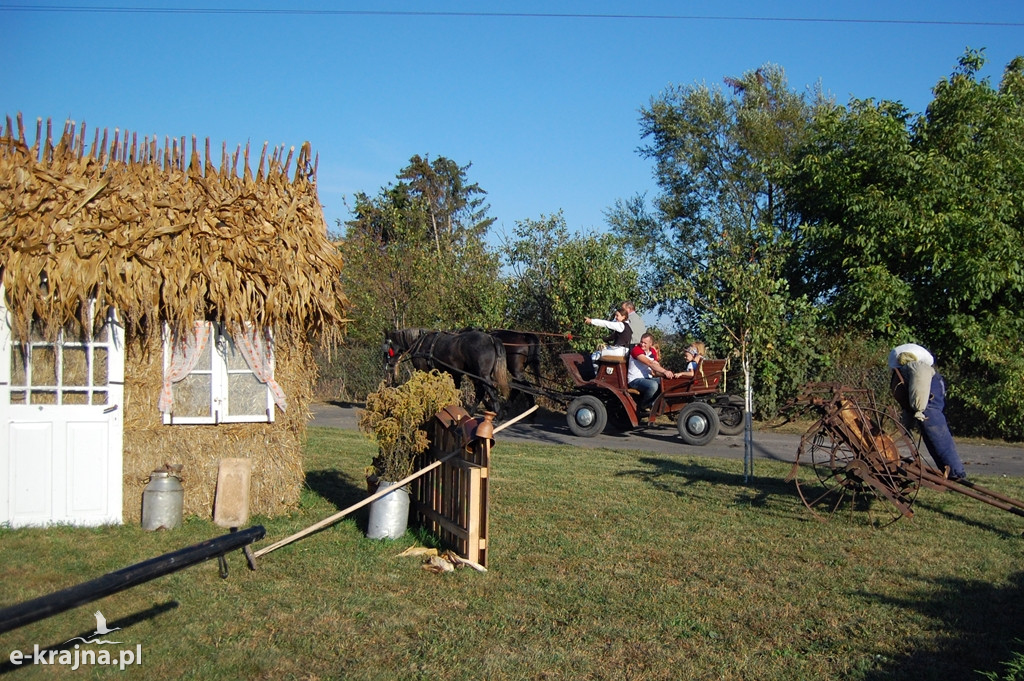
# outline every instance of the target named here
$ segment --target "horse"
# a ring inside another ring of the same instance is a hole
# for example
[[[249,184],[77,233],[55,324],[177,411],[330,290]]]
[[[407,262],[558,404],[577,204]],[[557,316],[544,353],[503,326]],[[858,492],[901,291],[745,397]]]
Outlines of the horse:
[[[534,384],[539,385],[541,379],[540,358],[541,339],[536,333],[504,329],[497,329],[487,332],[493,337],[499,340],[505,348],[508,372],[515,381],[521,383],[527,383],[527,368],[532,375]],[[514,404],[519,400],[522,394],[526,409],[534,405],[534,395],[512,388],[510,402]]]
[[[499,396],[505,398],[509,395],[509,377],[505,349],[501,342],[487,334],[477,331],[454,333],[421,329],[400,329],[385,332],[384,348],[389,366],[394,367],[403,355],[408,355],[417,370],[426,371],[436,369],[451,375],[456,386],[460,385],[463,376],[469,376],[475,387],[475,404],[483,403],[485,408],[495,412],[499,412]]]
[[[535,333],[503,329],[495,329],[487,333],[501,341],[505,348],[508,371],[513,378],[525,382],[527,369],[532,373],[534,381],[540,383],[540,352],[541,342],[539,336]]]

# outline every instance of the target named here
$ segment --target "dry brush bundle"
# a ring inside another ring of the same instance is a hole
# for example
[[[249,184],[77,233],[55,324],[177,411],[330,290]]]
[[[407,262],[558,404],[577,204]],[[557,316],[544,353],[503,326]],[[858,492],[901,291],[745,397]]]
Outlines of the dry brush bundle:
[[[129,335],[145,335],[161,328],[165,322],[179,329],[204,318],[238,328],[245,322],[272,328],[281,336],[315,334],[330,346],[340,341],[348,305],[340,284],[341,258],[329,239],[315,184],[315,165],[308,142],[298,152],[294,177],[288,177],[293,154],[279,147],[268,157],[265,144],[256,175],[250,171],[248,146],[243,154],[243,174],[236,173],[240,150],[231,155],[223,151],[219,170],[212,164],[208,140],[203,164],[194,140],[186,158],[184,137],[158,148],[154,139],[114,135],[109,145],[107,130],[85,151],[85,127],[69,122],[55,146],[49,124],[44,134],[38,122],[35,144],[29,148],[19,116],[16,133],[9,117],[0,137],[0,249],[5,254],[2,275],[16,336],[25,338],[33,319],[47,336],[80,319],[92,299],[100,309],[115,308]]]
[[[372,462],[373,473],[380,478],[392,482],[402,479],[412,473],[416,455],[426,450],[430,444],[428,434],[423,428],[437,412],[449,405],[458,403],[460,395],[450,375],[433,370],[429,372],[414,371],[410,379],[395,388],[381,383],[376,392],[367,395],[365,410],[360,414],[359,429],[379,447],[379,452]]]

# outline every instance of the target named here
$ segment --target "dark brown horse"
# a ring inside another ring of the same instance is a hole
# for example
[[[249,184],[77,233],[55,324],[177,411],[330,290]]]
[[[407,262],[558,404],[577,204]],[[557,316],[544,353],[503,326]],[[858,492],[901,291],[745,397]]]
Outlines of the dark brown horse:
[[[505,348],[508,370],[511,376],[516,379],[525,382],[527,378],[527,369],[531,373],[534,381],[540,383],[540,352],[541,344],[540,337],[535,333],[503,329],[498,329],[487,332],[492,336],[501,341]]]
[[[385,332],[384,350],[390,366],[395,366],[400,359],[406,356],[417,370],[426,371],[436,369],[451,375],[457,387],[461,384],[462,376],[468,376],[474,384],[477,404],[482,402],[486,409],[499,412],[499,397],[507,397],[509,393],[509,377],[505,349],[501,342],[486,333],[475,331],[453,333],[420,329],[401,329]]]
[[[532,376],[533,385],[539,385],[541,381],[540,355],[541,341],[539,336],[535,333],[504,329],[498,329],[487,332],[493,337],[499,340],[503,345],[505,349],[508,371],[515,382],[527,384],[531,381],[527,375],[527,370]],[[510,395],[510,402],[515,409],[524,409],[533,405],[535,401],[533,394],[518,390],[513,386]]]

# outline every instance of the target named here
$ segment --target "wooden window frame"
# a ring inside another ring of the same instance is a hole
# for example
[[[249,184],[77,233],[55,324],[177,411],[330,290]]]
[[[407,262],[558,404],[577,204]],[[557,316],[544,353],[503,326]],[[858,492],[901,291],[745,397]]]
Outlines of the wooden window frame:
[[[235,375],[247,375],[259,380],[248,366],[244,368],[230,368],[225,350],[236,345],[230,334],[220,325],[214,322],[205,322],[210,328],[209,340],[203,351],[205,357],[209,357],[209,367],[201,369],[194,368],[186,378],[196,375],[208,375],[210,379],[210,409],[208,414],[200,415],[177,415],[173,410],[162,414],[162,420],[165,425],[215,425],[223,423],[273,423],[275,419],[275,407],[270,387],[264,383],[264,410],[260,412],[232,414],[229,396],[230,376]],[[163,335],[163,371],[167,371],[170,361],[170,346],[171,332],[165,324]],[[274,368],[273,350],[271,349],[271,368]]]

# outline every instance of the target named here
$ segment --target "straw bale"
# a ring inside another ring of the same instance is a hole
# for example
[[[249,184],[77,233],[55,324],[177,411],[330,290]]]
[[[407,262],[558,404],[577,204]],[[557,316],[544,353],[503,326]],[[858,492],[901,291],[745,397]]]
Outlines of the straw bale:
[[[55,146],[48,132],[29,148],[19,121],[17,134],[9,120],[0,137],[0,250],[7,256],[0,265],[16,337],[25,337],[34,318],[46,334],[55,338],[58,329],[81,318],[86,302],[94,298],[100,310],[115,307],[128,335],[151,334],[166,322],[179,329],[206,318],[235,328],[248,321],[285,335],[313,333],[332,346],[341,340],[348,304],[339,281],[342,263],[337,249],[328,239],[308,143],[299,150],[294,178],[287,175],[292,153],[282,165],[283,148],[272,154],[265,173],[262,160],[255,180],[246,166],[240,178],[228,156],[219,170],[212,164],[207,146],[206,164],[200,161],[195,141],[186,166],[183,140],[180,156],[158,154],[155,141],[131,142],[116,130],[110,147],[84,151],[84,128],[69,122]]]
[[[183,464],[182,474],[185,491],[185,514],[212,518],[219,462],[221,458],[248,458],[251,462],[250,515],[276,516],[292,510],[297,504],[304,481],[302,453],[315,373],[310,345],[301,341],[275,346],[276,376],[289,401],[287,412],[276,411],[274,423],[164,426],[156,406],[162,380],[162,345],[155,335],[144,346],[138,342],[127,345],[124,427],[124,522],[140,521],[142,493],[150,473],[166,464]]]

